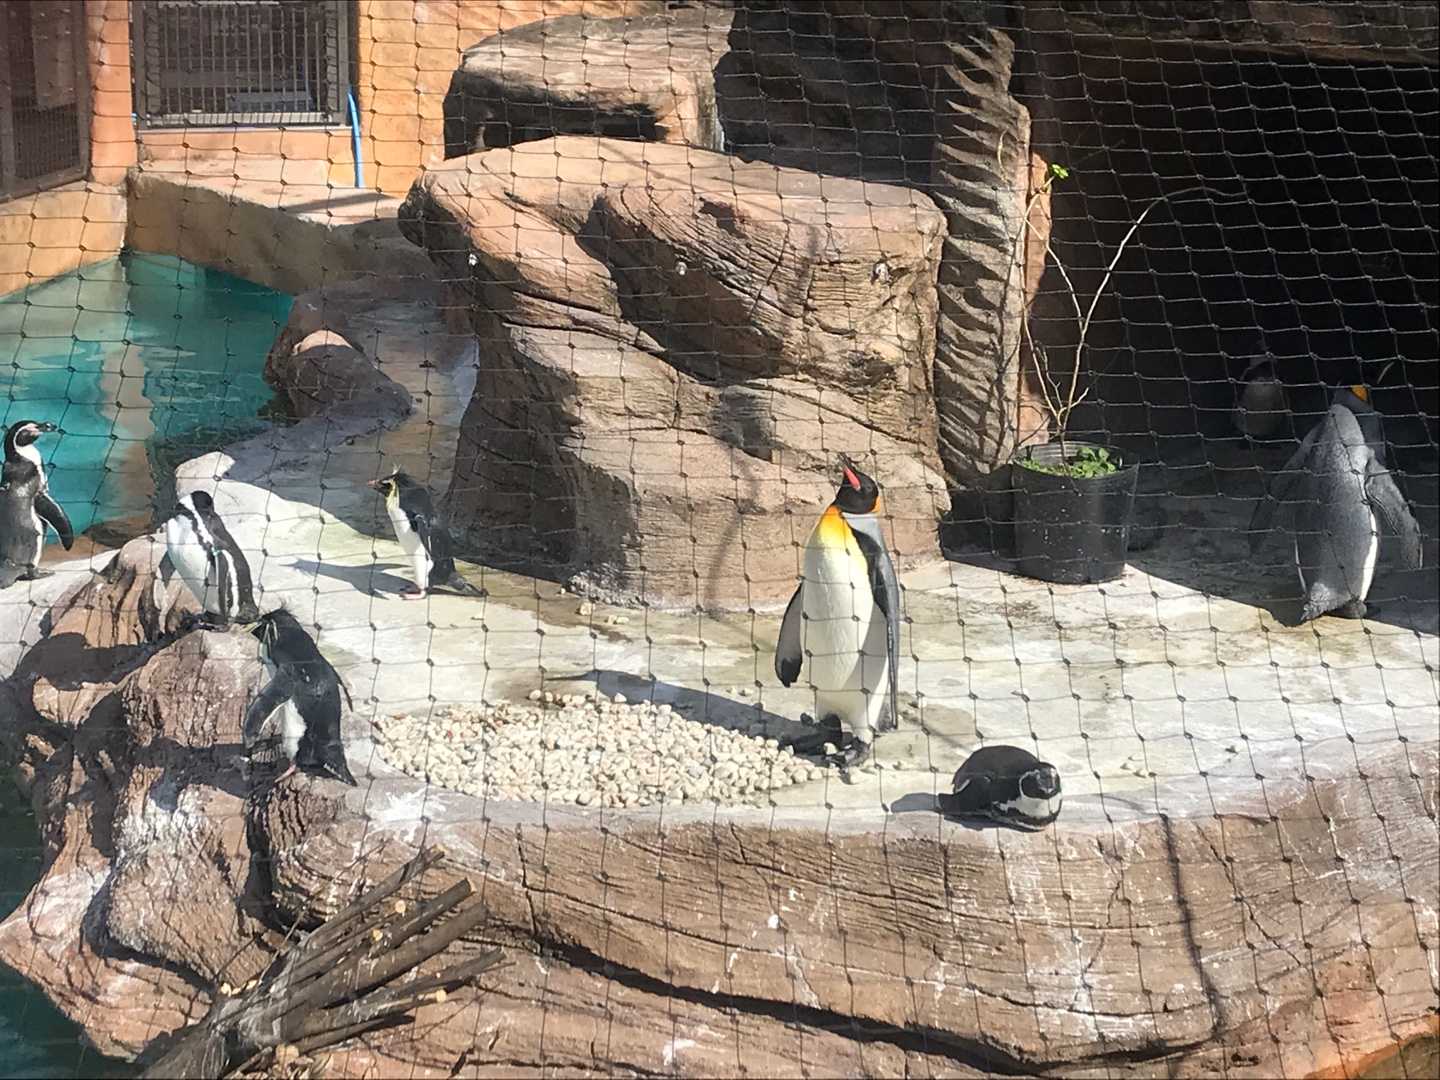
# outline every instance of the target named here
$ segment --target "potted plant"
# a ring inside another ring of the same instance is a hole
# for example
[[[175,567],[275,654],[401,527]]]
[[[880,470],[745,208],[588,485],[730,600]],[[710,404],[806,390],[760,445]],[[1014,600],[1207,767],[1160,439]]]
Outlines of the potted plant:
[[[1043,346],[1030,338],[1028,306],[1021,321],[1024,344],[1028,345],[1052,441],[1021,448],[1010,461],[1016,562],[1019,571],[1027,576],[1055,583],[1105,582],[1122,576],[1125,567],[1140,463],[1114,446],[1069,438],[1067,432],[1072,412],[1088,397],[1089,389],[1079,389],[1086,340],[1098,303],[1130,241],[1152,210],[1170,199],[1209,188],[1195,187],[1150,202],[1126,233],[1085,309],[1069,274],[1047,241],[1046,252],[1060,276],[1074,309],[1078,334],[1068,378],[1056,375]],[[1063,165],[1051,164],[1044,183],[1031,200],[1016,245],[1023,244],[1035,202],[1048,193],[1053,183],[1071,175]]]

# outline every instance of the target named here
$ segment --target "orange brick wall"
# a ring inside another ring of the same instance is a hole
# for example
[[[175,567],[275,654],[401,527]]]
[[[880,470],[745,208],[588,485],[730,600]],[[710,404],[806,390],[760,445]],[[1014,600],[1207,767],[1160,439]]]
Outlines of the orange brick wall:
[[[596,17],[633,16],[665,6],[655,0],[357,0],[357,70],[355,79],[360,110],[367,184],[391,194],[404,195],[421,168],[443,159],[443,100],[463,51],[500,30],[548,17],[578,13]]]
[[[99,183],[117,184],[123,181],[126,170],[137,162],[137,147],[132,117],[133,109],[131,77],[128,0],[86,0],[85,10],[91,91],[91,179]]]

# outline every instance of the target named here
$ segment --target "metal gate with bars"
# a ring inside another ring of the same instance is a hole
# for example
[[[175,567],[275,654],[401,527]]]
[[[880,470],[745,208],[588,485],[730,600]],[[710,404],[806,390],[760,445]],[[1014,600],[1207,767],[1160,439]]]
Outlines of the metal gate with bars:
[[[343,122],[350,75],[350,24],[348,0],[146,0],[132,4],[132,36],[137,122],[143,127],[222,125],[322,124]]]
[[[12,196],[54,186],[83,176],[88,166],[89,99],[82,0],[13,0],[0,5],[0,136],[0,196]]]

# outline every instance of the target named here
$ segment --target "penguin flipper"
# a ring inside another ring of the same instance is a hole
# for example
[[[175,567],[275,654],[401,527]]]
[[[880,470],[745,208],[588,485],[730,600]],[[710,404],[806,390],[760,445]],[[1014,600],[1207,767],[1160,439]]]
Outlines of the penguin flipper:
[[[785,611],[776,645],[774,667],[782,686],[790,687],[798,677],[803,663],[802,623],[803,619],[803,598],[804,585],[803,580],[795,591]]]
[[[35,510],[39,517],[56,532],[65,550],[69,550],[73,547],[74,537],[72,526],[66,513],[53,499],[46,490],[37,494],[34,503]]]
[[[898,580],[881,532],[878,520],[871,516],[852,518],[846,517],[867,564],[873,601],[886,620],[886,645],[889,685],[889,728],[897,727],[899,718],[898,699],[898,663],[901,604]]]
[[[286,679],[278,675],[257,695],[248,708],[243,725],[243,737],[246,746],[252,745],[256,740],[267,719],[291,697],[291,687]]]
[[[1404,497],[1388,471],[1372,456],[1366,466],[1365,490],[1368,501],[1388,532],[1400,538],[1402,565],[1407,569],[1418,569],[1422,566],[1423,555],[1420,531]]]
[[[1306,464],[1322,431],[1333,424],[1328,415],[1309,432],[1275,478],[1266,494],[1262,497],[1254,512],[1248,529],[1250,550],[1253,555],[1258,550],[1271,530],[1276,510],[1288,512],[1289,508],[1285,506],[1295,488],[1308,474]]]

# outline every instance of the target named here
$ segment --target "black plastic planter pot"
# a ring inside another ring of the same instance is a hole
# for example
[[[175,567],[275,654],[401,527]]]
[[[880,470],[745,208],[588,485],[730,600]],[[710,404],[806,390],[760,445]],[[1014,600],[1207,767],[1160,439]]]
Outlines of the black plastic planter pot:
[[[1059,442],[1029,447],[1012,462],[1011,474],[1014,491],[1014,524],[1018,570],[1026,576],[1055,583],[1105,582],[1120,577],[1124,573],[1139,467],[1113,448],[1085,442],[1065,441],[1065,451],[1072,456],[1082,448],[1103,449],[1122,466],[1112,474],[1094,478],[1073,477],[1037,471],[1022,464],[1024,458],[1058,466],[1063,460]]]

